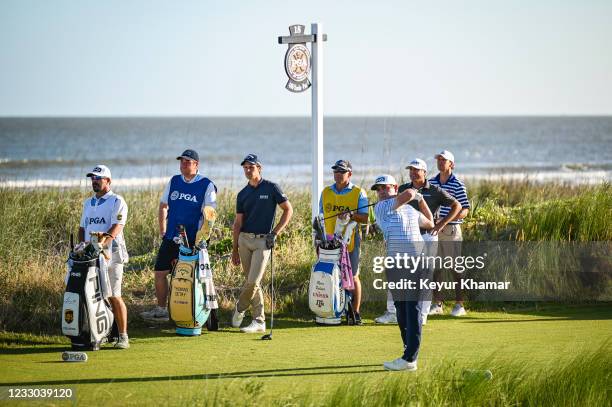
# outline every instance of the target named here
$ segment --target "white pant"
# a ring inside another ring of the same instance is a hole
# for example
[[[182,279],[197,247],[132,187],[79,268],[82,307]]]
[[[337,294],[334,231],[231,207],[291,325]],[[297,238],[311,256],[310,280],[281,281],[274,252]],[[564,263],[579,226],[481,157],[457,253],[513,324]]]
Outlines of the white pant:
[[[427,243],[424,247],[424,254],[426,257],[431,256],[436,256],[438,249],[438,236],[433,236],[428,233],[422,235],[424,241]],[[418,303],[418,307],[422,316],[427,317],[431,304],[431,292],[425,297],[428,299],[420,300]],[[387,311],[391,313],[396,313],[396,310],[392,296],[391,291],[387,290]],[[431,267],[431,272],[433,272],[433,267]]]

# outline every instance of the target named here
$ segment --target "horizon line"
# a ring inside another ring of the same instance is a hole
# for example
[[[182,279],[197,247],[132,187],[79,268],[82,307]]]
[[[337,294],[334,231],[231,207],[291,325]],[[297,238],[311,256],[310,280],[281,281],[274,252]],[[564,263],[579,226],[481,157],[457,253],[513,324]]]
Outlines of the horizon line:
[[[200,115],[148,115],[143,115],[5,115],[0,115],[0,119],[104,119],[172,119],[183,118],[187,119],[206,118],[216,119],[225,118],[278,118],[307,119],[312,117],[308,115]],[[532,113],[528,114],[413,114],[391,114],[387,115],[377,114],[368,115],[362,114],[348,115],[342,114],[334,115],[330,114],[323,117],[326,118],[520,118],[589,118],[612,117],[612,113],[605,113],[601,114],[595,113],[548,114],[535,114]]]

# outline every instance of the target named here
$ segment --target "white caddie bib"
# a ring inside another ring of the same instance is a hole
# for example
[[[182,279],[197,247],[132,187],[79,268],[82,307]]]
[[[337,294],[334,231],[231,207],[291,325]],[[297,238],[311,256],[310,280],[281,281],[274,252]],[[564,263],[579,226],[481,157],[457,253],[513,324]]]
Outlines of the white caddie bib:
[[[127,206],[122,197],[111,192],[98,199],[95,197],[89,198],[84,202],[82,223],[81,224],[85,231],[85,240],[90,240],[90,232],[108,232],[113,224],[125,224],[127,216]],[[121,233],[114,238],[113,246],[116,244],[122,263],[127,262],[128,256],[123,234]]]

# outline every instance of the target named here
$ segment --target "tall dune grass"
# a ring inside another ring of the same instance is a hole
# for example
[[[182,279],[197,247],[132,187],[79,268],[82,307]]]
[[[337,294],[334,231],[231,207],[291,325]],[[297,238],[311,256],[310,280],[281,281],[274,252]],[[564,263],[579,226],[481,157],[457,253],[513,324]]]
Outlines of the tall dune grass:
[[[0,281],[0,330],[48,333],[57,332],[70,233],[77,233],[83,199],[91,195],[89,191],[74,189],[28,191],[19,189],[1,189],[0,194]],[[612,185],[570,187],[522,183],[485,183],[468,187],[473,209],[464,226],[466,240],[509,240],[612,241]],[[152,267],[159,242],[157,227],[158,190],[117,191],[125,197],[130,208],[125,233],[131,259],[126,268],[123,293],[131,316],[154,300],[154,292]],[[287,191],[295,209],[293,221],[280,237],[275,254],[275,267],[279,291],[277,310],[295,315],[303,314],[306,310],[305,295],[310,269],[315,257],[311,242],[310,209],[310,194],[304,191]],[[234,216],[235,194],[222,191],[219,195],[219,217],[211,250],[216,281],[223,299],[222,306],[229,308],[243,279],[241,271],[229,263],[228,255],[231,250],[231,227]],[[380,237],[369,237],[363,244],[362,265],[370,264],[371,258],[382,250]]]
[[[612,356],[609,351],[609,342],[603,346],[590,352],[581,353],[570,359],[556,360],[548,364],[502,363],[492,360],[482,363],[475,369],[467,371],[449,363],[441,362],[425,374],[405,372],[396,372],[377,380],[357,380],[339,388],[322,400],[311,397],[301,400],[298,404],[302,406],[335,406],[339,407],[380,406],[467,406],[486,405],[509,406],[609,406],[609,395],[607,391],[612,379]],[[492,379],[488,380],[483,374],[487,370],[492,373]]]

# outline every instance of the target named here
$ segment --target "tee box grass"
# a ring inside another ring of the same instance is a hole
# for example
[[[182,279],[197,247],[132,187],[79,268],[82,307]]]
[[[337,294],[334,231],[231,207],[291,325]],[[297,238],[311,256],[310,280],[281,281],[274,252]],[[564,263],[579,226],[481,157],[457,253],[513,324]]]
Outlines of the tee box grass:
[[[0,386],[25,387],[73,387],[78,405],[137,405],[155,403],[163,405],[395,405],[399,404],[452,405],[467,403],[513,405],[547,400],[564,403],[578,398],[590,405],[603,405],[612,367],[610,333],[612,329],[612,308],[605,305],[553,307],[510,312],[471,312],[463,318],[432,317],[424,328],[418,372],[385,372],[381,363],[401,355],[401,343],[397,325],[374,325],[371,321],[364,326],[319,327],[309,320],[278,318],[272,341],[261,341],[261,334],[244,334],[226,324],[217,332],[205,333],[199,337],[177,337],[170,325],[132,330],[131,349],[117,351],[108,345],[99,352],[89,352],[89,361],[82,363],[61,363],[61,352],[70,346],[65,338],[54,336],[43,337],[1,333]],[[556,387],[567,374],[563,369],[585,377],[579,388],[567,389],[561,400]],[[473,384],[461,374],[467,370],[483,371],[492,370],[493,379]],[[517,393],[516,387],[526,388]]]

